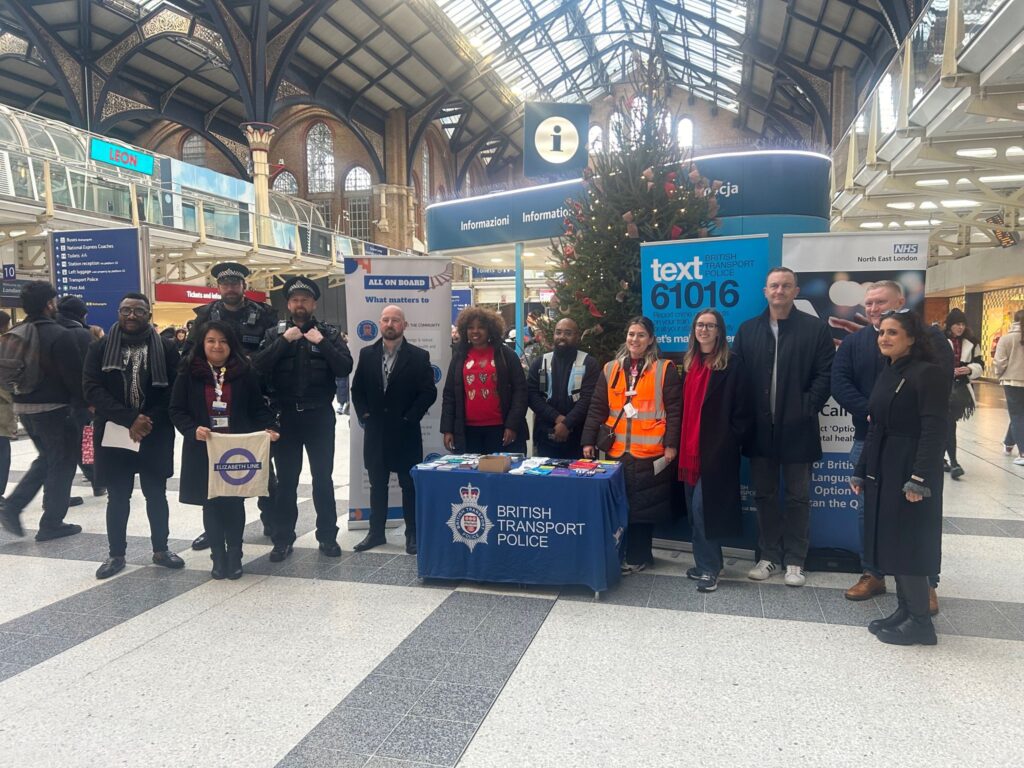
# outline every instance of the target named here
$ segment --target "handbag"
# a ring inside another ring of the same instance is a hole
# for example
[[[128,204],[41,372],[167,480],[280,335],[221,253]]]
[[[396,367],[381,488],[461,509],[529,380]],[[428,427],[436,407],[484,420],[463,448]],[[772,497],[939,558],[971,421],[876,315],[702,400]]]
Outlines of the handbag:
[[[622,410],[610,428],[605,422],[598,426],[598,433],[595,445],[600,452],[607,454],[614,444],[615,440],[615,431],[625,409]],[[612,390],[617,384],[621,369],[617,371],[611,386]]]
[[[950,414],[954,420],[958,421],[970,419],[975,410],[975,400],[970,382],[966,379],[955,379],[950,393],[949,408]]]
[[[82,458],[81,463],[84,465],[90,465],[94,464],[94,427],[90,424],[83,428],[81,448],[81,454]]]

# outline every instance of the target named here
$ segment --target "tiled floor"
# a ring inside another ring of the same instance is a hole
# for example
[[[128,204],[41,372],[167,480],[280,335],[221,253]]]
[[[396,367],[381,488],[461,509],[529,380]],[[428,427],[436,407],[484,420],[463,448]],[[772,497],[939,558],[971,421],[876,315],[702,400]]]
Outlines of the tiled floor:
[[[745,580],[750,561],[730,558],[718,592],[701,595],[683,573],[692,562],[686,553],[660,552],[654,570],[632,576],[597,602],[587,590],[420,582],[398,531],[387,546],[362,555],[351,552],[363,531],[342,532],[343,558],[324,558],[316,548],[308,476],[300,488],[300,537],[289,561],[271,564],[254,503],[249,502],[245,576],[237,582],[209,580],[209,556],[187,549],[202,524],[198,509],[177,504],[174,480],[170,481],[172,549],[182,552],[188,568],[174,573],[150,564],[147,520],[138,495],[129,528],[129,567],[118,578],[98,583],[92,574],[105,553],[104,503],[82,487],[85,503],[68,516],[86,529],[80,536],[42,544],[0,535],[0,767],[135,765],[408,768],[412,766],[509,767],[673,766],[690,764],[871,766],[896,760],[900,766],[1022,766],[1024,732],[1024,468],[1013,466],[998,444],[1007,424],[998,389],[987,387],[975,418],[959,428],[963,481],[947,482],[938,647],[899,649],[876,642],[863,625],[893,609],[893,593],[860,604],[844,600],[849,574],[812,573],[803,590]],[[347,493],[347,427],[339,425],[336,482],[340,508]],[[15,442],[13,483],[33,458],[31,443]],[[25,514],[31,528],[38,500]]]

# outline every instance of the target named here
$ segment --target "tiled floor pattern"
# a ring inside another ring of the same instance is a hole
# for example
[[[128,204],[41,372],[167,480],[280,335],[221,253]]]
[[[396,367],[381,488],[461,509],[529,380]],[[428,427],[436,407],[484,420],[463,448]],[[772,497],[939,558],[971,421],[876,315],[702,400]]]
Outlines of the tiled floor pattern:
[[[317,766],[454,766],[542,624],[553,604],[551,600],[455,591],[390,654],[278,764],[278,768],[313,768]]]

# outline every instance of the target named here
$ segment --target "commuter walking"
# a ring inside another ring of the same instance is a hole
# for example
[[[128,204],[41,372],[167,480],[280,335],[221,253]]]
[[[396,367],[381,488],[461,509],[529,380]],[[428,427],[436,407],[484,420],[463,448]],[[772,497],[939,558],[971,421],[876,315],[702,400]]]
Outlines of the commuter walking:
[[[971,418],[976,407],[976,397],[971,381],[980,377],[983,370],[983,361],[978,340],[967,326],[966,317],[962,310],[955,308],[948,313],[944,326],[944,330],[953,353],[954,363],[952,389],[947,417],[946,450],[950,460],[944,466],[944,470],[949,472],[952,480],[958,480],[966,473],[957,458],[957,422]]]
[[[86,403],[95,410],[94,439],[95,470],[97,481],[108,489],[106,520],[109,555],[96,572],[97,579],[106,579],[123,570],[126,563],[127,529],[136,474],[143,493],[149,522],[154,564],[173,569],[184,568],[184,560],[168,550],[169,510],[166,495],[167,480],[174,472],[174,432],[168,413],[171,388],[179,359],[173,342],[160,336],[151,324],[151,307],[148,298],[140,293],[127,293],[119,304],[117,321],[102,340],[90,347],[85,364],[83,382]],[[103,445],[104,435],[117,430],[127,430],[129,439],[138,445],[138,450]]]
[[[35,541],[46,541],[81,533],[81,526],[65,522],[70,499],[70,491],[81,449],[80,426],[75,417],[85,405],[82,396],[82,360],[78,346],[71,334],[55,322],[57,294],[52,285],[44,281],[30,281],[21,288],[20,298],[26,317],[24,323],[31,324],[32,347],[25,361],[38,361],[35,371],[25,369],[26,379],[33,379],[31,387],[21,387],[13,396],[13,408],[39,453],[0,511],[0,522],[6,530],[18,536],[25,535],[20,519],[22,511],[43,488],[43,511]]]
[[[11,461],[11,441],[17,438],[17,418],[14,413],[13,404],[13,395],[7,387],[0,385],[0,506],[4,503],[7,484],[9,480]],[[11,321],[11,316],[5,311],[0,310],[0,334],[6,333],[10,329]]]
[[[795,272],[782,266],[769,270],[764,291],[768,306],[762,314],[741,324],[732,348],[742,364],[745,391],[749,392],[754,406],[753,429],[743,449],[749,458],[758,514],[760,559],[747,576],[754,580],[767,580],[785,564],[785,583],[796,588],[806,583],[803,568],[809,544],[810,510],[809,492],[812,464],[822,457],[818,415],[829,396],[831,366],[835,347],[826,323],[793,307],[799,288]],[[780,474],[785,487],[785,503],[780,505],[779,492]]]
[[[54,320],[71,333],[78,346],[83,362],[94,339],[89,326],[86,322],[87,306],[80,297],[68,295],[60,298],[57,304],[58,312]],[[102,496],[107,492],[95,479],[94,465],[85,463],[80,457],[79,468],[92,487],[94,496]],[[82,425],[80,432],[84,433],[85,427],[92,423],[92,416],[88,409],[82,408],[76,415],[75,422]],[[75,506],[82,503],[81,497],[71,497],[70,506]],[[82,434],[78,440],[82,445]]]
[[[1012,440],[1011,449],[1015,445],[1019,455],[1013,460],[1015,465],[1024,466],[1024,310],[1018,310],[1014,316],[1013,323],[1008,331],[1001,336],[997,345],[994,360],[994,372],[1003,388],[1010,422],[1009,435]]]

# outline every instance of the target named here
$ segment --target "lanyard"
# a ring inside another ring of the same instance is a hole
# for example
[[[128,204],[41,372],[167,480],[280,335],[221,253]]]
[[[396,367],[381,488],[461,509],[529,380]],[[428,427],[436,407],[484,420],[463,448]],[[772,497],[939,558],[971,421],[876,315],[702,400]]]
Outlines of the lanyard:
[[[223,400],[223,386],[225,379],[226,371],[226,367],[223,366],[217,369],[211,364],[207,363],[210,367],[213,377],[215,397],[215,401],[222,402]]]

